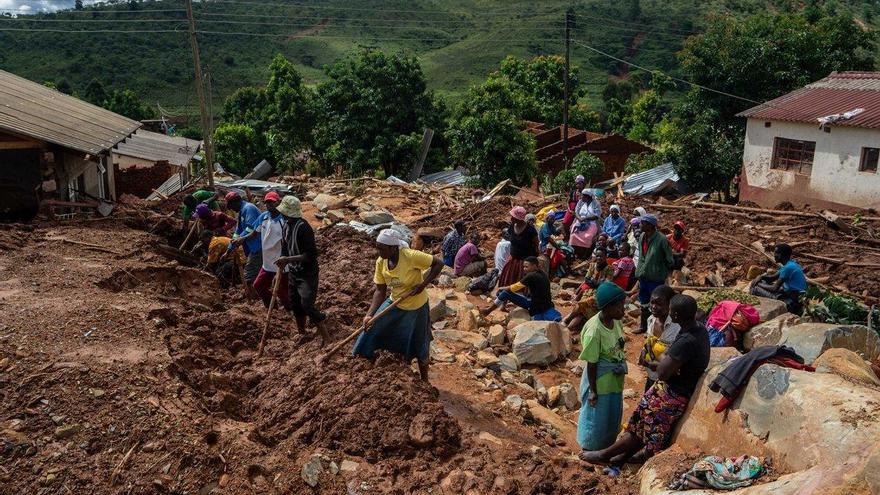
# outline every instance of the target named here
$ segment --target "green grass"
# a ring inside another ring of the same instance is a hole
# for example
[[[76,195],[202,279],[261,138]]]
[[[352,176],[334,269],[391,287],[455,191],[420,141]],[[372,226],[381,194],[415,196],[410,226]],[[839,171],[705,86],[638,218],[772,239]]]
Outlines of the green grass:
[[[324,78],[322,67],[366,45],[418,55],[431,88],[454,105],[468,87],[485,79],[507,54],[522,57],[563,53],[562,26],[565,9],[573,6],[577,21],[572,37],[614,55],[645,66],[679,74],[675,54],[689,34],[701,30],[707,15],[718,13],[749,14],[768,9],[784,9],[788,0],[643,0],[639,1],[593,0],[568,1],[558,0],[358,0],[297,1],[285,5],[282,0],[250,0],[246,3],[196,2],[195,7],[198,30],[272,34],[268,37],[236,35],[199,34],[202,62],[211,69],[214,109],[218,114],[224,97],[241,86],[264,84],[270,59],[279,52],[294,62],[308,84],[315,85]],[[142,29],[177,29],[171,33],[41,33],[0,31],[0,68],[37,81],[67,81],[80,92],[92,78],[98,78],[109,90],[131,88],[152,104],[156,103],[173,112],[194,113],[196,105],[191,54],[182,12],[92,13],[63,12],[37,17],[41,19],[163,19],[168,23],[118,22],[36,22],[20,20],[0,20],[0,28],[137,30]],[[627,66],[572,44],[572,61],[579,67],[591,100],[596,98],[609,77],[628,77]],[[852,1],[838,3],[861,19],[878,10],[875,4]],[[139,3],[140,10],[182,8],[180,0],[158,0]],[[288,36],[309,29],[326,17],[325,25],[312,35],[290,40]],[[92,8],[128,10],[128,4]],[[258,24],[226,24],[211,22],[219,20]]]

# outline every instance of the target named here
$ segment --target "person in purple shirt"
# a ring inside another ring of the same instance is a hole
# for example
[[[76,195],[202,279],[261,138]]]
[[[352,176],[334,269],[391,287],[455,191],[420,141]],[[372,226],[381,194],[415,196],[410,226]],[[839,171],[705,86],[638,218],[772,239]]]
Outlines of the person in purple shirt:
[[[472,233],[467,243],[458,250],[454,259],[454,271],[456,276],[460,276],[475,277],[486,273],[487,265],[485,261],[481,256],[479,252],[478,246],[480,242],[480,233]]]

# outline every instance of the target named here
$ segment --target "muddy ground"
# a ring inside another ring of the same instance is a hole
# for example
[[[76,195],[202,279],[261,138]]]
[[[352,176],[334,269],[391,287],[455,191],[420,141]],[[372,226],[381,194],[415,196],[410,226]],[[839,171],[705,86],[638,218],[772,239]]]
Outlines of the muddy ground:
[[[154,246],[181,237],[171,229],[152,229],[154,217],[4,228],[8,247],[0,258],[0,375],[2,447],[0,454],[0,493],[438,493],[438,487],[449,493],[634,493],[633,476],[611,479],[584,467],[573,458],[572,442],[556,441],[538,426],[500,407],[496,396],[483,390],[469,366],[454,363],[433,365],[429,384],[420,383],[414,370],[388,355],[373,364],[341,354],[320,368],[314,365],[319,339],[297,333],[289,316],[275,313],[264,358],[254,360],[265,316],[262,306],[247,302],[236,289],[223,293],[212,276],[164,257]],[[374,255],[368,238],[332,227],[318,233],[323,252],[321,305],[330,312],[334,340],[349,334],[369,303]],[[311,459],[323,469],[314,488],[305,483],[302,469]],[[86,242],[102,249],[65,242]]]

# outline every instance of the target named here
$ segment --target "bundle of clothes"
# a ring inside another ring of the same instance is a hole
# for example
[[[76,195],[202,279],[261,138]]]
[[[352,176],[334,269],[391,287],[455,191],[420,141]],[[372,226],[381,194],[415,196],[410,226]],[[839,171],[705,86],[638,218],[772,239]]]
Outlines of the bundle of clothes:
[[[716,406],[715,412],[720,413],[730,407],[745,387],[754,372],[763,364],[774,364],[779,366],[812,372],[816,371],[815,367],[804,364],[804,359],[791,348],[786,346],[763,346],[755,348],[743,355],[731,360],[724,370],[719,373],[708,387],[715,393],[721,393],[722,397]]]
[[[717,456],[708,456],[695,463],[691,469],[677,477],[667,485],[669,489],[681,491],[695,489],[703,489],[732,490],[749,486],[759,477],[766,472],[770,465],[770,459],[752,456],[744,455],[737,458],[728,458]]]

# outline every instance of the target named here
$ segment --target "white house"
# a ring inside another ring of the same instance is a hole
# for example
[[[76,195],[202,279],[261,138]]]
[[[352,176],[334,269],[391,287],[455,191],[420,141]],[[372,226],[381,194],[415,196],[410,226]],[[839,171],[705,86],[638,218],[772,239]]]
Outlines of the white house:
[[[877,169],[880,156],[880,72],[836,72],[803,88],[738,114],[748,119],[746,131],[740,189],[740,201],[747,200],[771,208],[783,202],[799,206],[880,209],[880,176]]]

